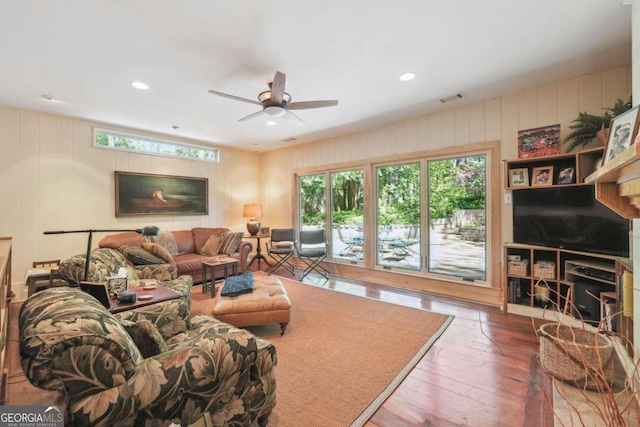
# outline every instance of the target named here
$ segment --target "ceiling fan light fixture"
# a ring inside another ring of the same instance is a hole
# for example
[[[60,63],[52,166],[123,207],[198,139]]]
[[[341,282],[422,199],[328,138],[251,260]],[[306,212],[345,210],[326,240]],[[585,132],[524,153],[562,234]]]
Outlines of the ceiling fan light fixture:
[[[278,106],[269,106],[264,108],[264,113],[272,117],[281,117],[285,115],[286,114],[286,110],[282,107]]]
[[[262,92],[258,96],[258,98],[260,102],[264,102],[270,100],[271,100],[271,92],[270,90]],[[291,101],[291,97],[288,93],[284,93],[283,98],[283,102],[287,103]]]

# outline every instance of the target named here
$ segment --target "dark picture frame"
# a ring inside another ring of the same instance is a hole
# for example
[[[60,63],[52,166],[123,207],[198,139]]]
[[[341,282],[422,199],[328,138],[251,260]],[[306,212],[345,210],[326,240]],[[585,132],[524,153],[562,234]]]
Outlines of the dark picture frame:
[[[561,124],[555,124],[541,127],[518,131],[518,158],[527,158],[540,157],[559,154],[561,153],[561,140],[560,136]]]
[[[605,154],[603,158],[603,165],[614,159],[618,155],[632,145],[638,133],[640,115],[638,114],[639,106],[636,106],[628,111],[615,117],[611,122],[609,130],[609,136],[605,150]]]
[[[115,217],[158,215],[208,215],[208,179],[180,176],[138,173],[115,171]]]
[[[559,168],[558,173],[556,181],[557,184],[570,184],[575,183],[575,168],[573,167],[568,167],[564,168]]]
[[[532,172],[531,185],[533,187],[544,187],[553,185],[553,176],[554,166],[542,166],[533,168]]]

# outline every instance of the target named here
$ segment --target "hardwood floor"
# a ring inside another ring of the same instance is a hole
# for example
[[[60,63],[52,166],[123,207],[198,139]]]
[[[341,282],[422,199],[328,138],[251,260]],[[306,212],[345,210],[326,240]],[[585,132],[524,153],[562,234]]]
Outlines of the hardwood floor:
[[[531,319],[503,313],[498,309],[476,304],[466,303],[416,292],[334,277],[327,281],[312,273],[303,282],[349,293],[455,316],[452,323],[392,395],[367,423],[367,427],[415,426],[553,426],[553,416],[549,404],[551,400],[551,382],[540,368],[536,358],[539,346]],[[13,304],[9,350],[10,383],[6,405],[49,404],[56,395],[33,387],[22,374],[17,347],[17,320],[19,304]],[[278,270],[283,277],[292,278],[285,270]]]
[[[550,379],[540,368],[537,359],[539,344],[533,330],[540,325],[533,325],[531,319],[504,313],[495,308],[427,295],[418,292],[335,278],[323,283],[323,278],[308,276],[304,282],[341,291],[455,316],[452,323],[403,382],[367,423],[367,427],[417,426],[553,426],[553,416],[548,402],[552,400]]]

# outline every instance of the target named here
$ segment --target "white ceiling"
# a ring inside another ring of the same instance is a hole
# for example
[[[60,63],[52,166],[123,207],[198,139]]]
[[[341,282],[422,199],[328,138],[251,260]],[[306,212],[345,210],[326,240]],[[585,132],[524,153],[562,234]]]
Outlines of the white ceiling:
[[[287,145],[282,140],[293,137],[300,143],[355,131],[406,117],[631,64],[631,7],[618,0],[227,0],[2,0],[0,7],[0,104],[86,119],[253,150],[268,150]],[[243,123],[237,120],[261,109],[257,106],[208,94],[209,89],[251,99],[267,88],[276,70],[287,74],[286,89],[295,101],[338,99],[339,106],[295,112],[307,123],[304,127],[280,118],[276,126],[266,126],[266,115]],[[418,77],[410,82],[399,82],[400,73],[414,70]],[[146,91],[134,90],[128,82],[139,79],[151,87]],[[438,99],[461,93],[463,98],[443,105]],[[46,102],[41,95],[52,95],[60,102]]]

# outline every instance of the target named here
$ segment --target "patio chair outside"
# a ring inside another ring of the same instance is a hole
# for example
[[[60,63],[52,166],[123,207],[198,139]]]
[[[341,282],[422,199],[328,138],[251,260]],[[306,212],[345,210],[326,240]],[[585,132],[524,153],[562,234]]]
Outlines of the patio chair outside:
[[[341,226],[337,225],[335,227],[337,231],[338,237],[341,242],[347,246],[340,251],[338,255],[342,257],[349,257],[362,258],[363,248],[363,240],[355,237],[349,236],[345,236]]]

